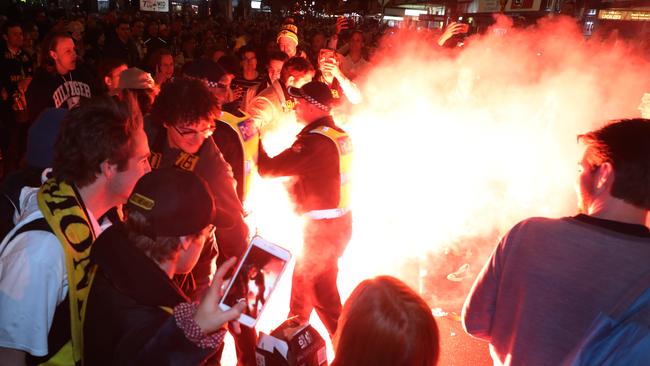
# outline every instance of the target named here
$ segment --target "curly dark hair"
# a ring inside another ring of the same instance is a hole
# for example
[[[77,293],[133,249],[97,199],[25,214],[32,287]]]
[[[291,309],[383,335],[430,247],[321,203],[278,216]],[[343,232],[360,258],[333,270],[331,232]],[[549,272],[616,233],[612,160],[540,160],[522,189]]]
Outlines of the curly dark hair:
[[[143,126],[141,114],[136,102],[128,99],[121,103],[109,97],[98,97],[67,113],[62,123],[55,145],[53,172],[57,178],[67,182],[76,184],[79,188],[89,185],[96,180],[97,174],[101,173],[101,163],[107,161],[112,164],[116,164],[119,171],[125,170],[135,147],[134,135]]]
[[[166,124],[173,126],[189,125],[194,124],[203,119],[214,119],[220,112],[219,102],[213,93],[207,86],[205,82],[199,79],[183,77],[179,77],[164,83],[151,109],[151,122],[159,126]]]

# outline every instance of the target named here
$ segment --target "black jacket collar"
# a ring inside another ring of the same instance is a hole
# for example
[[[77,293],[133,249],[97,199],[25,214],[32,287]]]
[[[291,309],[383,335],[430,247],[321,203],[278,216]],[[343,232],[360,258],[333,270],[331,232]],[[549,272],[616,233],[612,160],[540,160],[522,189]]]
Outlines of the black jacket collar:
[[[584,214],[580,214],[574,217],[575,219],[582,222],[624,234],[642,237],[650,237],[650,230],[646,226],[626,223],[598,218]]]
[[[116,223],[101,234],[94,244],[91,253],[91,261],[98,265],[99,269],[118,290],[143,305],[173,307],[180,303],[189,301],[181,291],[158,266],[154,261],[149,258],[130,242],[123,224]]]

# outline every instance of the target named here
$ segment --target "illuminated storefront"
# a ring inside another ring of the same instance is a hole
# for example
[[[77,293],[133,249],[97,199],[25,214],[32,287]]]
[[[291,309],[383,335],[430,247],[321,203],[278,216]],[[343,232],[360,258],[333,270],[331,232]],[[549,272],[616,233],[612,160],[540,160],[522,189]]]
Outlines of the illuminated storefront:
[[[639,7],[637,8],[618,8],[590,9],[586,11],[583,26],[583,33],[588,37],[598,33],[602,36],[606,37],[613,34],[626,39],[630,39],[634,38],[639,39],[650,37],[650,7]]]
[[[389,5],[384,11],[384,15],[383,20],[390,26],[401,26],[407,23],[419,28],[431,29],[432,28],[443,28],[445,23],[446,9],[445,5],[440,3],[405,1],[397,1]]]

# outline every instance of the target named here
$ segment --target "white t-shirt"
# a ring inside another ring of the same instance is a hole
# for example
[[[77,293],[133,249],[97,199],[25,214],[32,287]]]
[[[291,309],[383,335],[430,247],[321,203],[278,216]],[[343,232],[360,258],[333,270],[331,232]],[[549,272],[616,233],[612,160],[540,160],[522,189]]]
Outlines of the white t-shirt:
[[[68,280],[64,252],[59,241],[53,233],[33,230],[19,234],[10,243],[6,242],[23,225],[43,216],[38,208],[37,197],[38,188],[24,188],[21,192],[21,216],[16,226],[4,239],[0,245],[1,256],[0,263],[0,347],[22,350],[34,356],[45,356],[48,352],[48,333],[51,326],[56,308],[65,298],[68,292]],[[98,236],[102,230],[93,216],[89,213],[91,223]]]
[[[344,75],[348,77],[349,79],[353,80],[355,79],[364,72],[369,63],[362,57],[357,62],[353,61],[349,54],[348,56],[344,57],[341,63],[340,68]]]

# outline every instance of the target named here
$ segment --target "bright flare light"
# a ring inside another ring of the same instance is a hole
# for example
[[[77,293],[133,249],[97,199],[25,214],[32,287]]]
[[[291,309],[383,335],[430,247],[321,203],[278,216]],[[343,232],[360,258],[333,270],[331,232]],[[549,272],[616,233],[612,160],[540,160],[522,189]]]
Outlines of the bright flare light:
[[[543,20],[536,26],[521,30],[513,29],[508,19],[503,18],[483,36],[468,39],[464,48],[456,53],[438,48],[432,36],[421,32],[402,31],[386,39],[375,55],[374,66],[361,84],[365,102],[351,114],[344,128],[350,133],[354,145],[353,206],[354,228],[353,238],[340,262],[339,286],[343,300],[361,280],[380,274],[394,274],[419,291],[432,306],[458,311],[471,283],[503,233],[517,222],[531,216],[556,217],[575,214],[576,203],[573,188],[578,149],[575,135],[588,131],[610,119],[639,117],[636,108],[643,93],[650,89],[650,65],[634,53],[631,45],[615,40],[583,39],[573,19],[558,17]],[[264,238],[288,248],[295,254],[300,252],[302,221],[292,213],[288,198],[279,180],[261,180],[255,187],[253,202],[255,225]],[[286,319],[292,268],[288,268],[262,317],[257,330],[268,332]],[[294,127],[291,133],[279,132],[283,143],[273,147],[278,151],[289,146],[299,128]],[[467,272],[456,282],[449,281],[447,276],[463,264]],[[312,319],[323,336],[327,334],[314,315]]]

